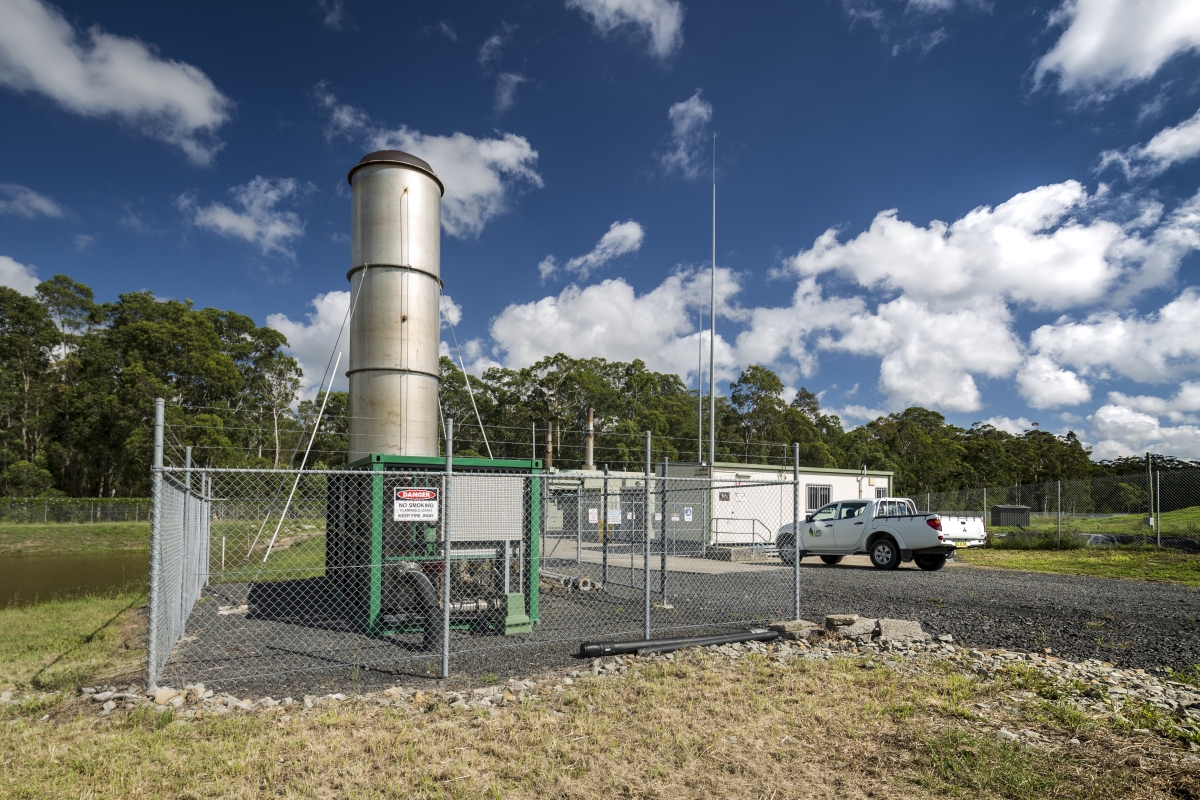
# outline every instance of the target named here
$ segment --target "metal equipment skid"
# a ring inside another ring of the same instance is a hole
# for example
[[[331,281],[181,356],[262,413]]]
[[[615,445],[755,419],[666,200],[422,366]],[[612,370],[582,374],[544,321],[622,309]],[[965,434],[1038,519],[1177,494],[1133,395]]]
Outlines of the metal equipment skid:
[[[457,458],[453,462],[453,473],[446,473],[444,458],[372,454],[349,465],[365,475],[330,475],[327,493],[326,576],[330,590],[338,596],[360,630],[376,636],[424,632],[424,649],[437,648],[443,623],[446,563],[450,564],[450,617],[452,629],[506,635],[529,633],[538,619],[539,538],[542,520],[541,461]],[[413,513],[405,498],[420,498],[424,504]],[[450,547],[448,563],[445,550],[448,531]]]

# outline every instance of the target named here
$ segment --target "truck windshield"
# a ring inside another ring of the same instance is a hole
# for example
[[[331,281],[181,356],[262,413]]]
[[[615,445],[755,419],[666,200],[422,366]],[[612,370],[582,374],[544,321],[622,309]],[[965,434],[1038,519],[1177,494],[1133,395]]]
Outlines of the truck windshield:
[[[834,519],[837,508],[836,503],[822,508],[813,514],[813,521],[817,521],[830,520]]]

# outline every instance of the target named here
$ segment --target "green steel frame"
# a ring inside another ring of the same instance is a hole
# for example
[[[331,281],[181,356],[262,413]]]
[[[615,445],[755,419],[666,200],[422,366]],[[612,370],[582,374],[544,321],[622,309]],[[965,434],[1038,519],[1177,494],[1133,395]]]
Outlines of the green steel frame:
[[[439,478],[444,474],[445,458],[372,454],[348,465],[349,469],[371,471],[369,511],[370,521],[369,573],[364,607],[360,608],[362,629],[370,635],[387,635],[404,631],[385,628],[382,618],[383,602],[383,569],[385,564],[404,561],[441,562],[444,556],[440,553],[436,525],[428,525],[425,532],[426,552],[392,556],[384,556],[385,476],[390,472],[426,472]],[[539,620],[540,529],[542,514],[542,461],[536,460],[453,458],[452,465],[455,473],[512,473],[528,475],[525,528],[522,552],[528,576],[524,593],[509,593],[503,634],[527,633]],[[452,550],[451,559],[478,559],[468,554],[455,555]],[[470,628],[469,624],[455,624],[454,628]]]

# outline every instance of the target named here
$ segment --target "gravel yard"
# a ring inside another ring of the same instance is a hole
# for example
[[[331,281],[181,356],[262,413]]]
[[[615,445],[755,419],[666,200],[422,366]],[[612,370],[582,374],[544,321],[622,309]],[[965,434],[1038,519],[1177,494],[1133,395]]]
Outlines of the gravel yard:
[[[918,620],[931,634],[947,634],[967,646],[1053,653],[1072,660],[1101,659],[1131,669],[1183,668],[1200,662],[1200,591],[1168,584],[958,567],[932,572],[904,569],[886,573],[853,565],[830,567],[806,561],[802,566],[802,614],[810,620],[837,613]],[[419,650],[420,635],[390,639],[365,637],[349,626],[307,622],[304,615],[273,614],[271,618],[218,614],[219,599],[198,605],[188,626],[189,638],[178,645],[160,683],[175,686],[200,681],[213,688],[257,695],[295,695],[366,691],[398,682],[434,685],[439,655]],[[581,639],[641,638],[642,599],[639,593],[611,584],[608,591],[542,596],[542,623],[529,636],[497,637],[453,632],[451,670],[456,681],[477,681],[483,676],[518,677],[580,663],[573,656]],[[668,590],[669,609],[653,609],[653,636],[679,636],[791,616],[791,569],[774,568],[755,572],[671,575]],[[620,579],[640,585],[640,573],[625,574]]]

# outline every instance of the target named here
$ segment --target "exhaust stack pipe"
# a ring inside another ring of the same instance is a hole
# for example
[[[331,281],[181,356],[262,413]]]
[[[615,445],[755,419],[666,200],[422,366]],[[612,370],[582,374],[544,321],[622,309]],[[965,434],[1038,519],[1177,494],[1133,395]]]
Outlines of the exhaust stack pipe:
[[[399,150],[382,150],[365,155],[347,174],[351,190],[351,264],[348,274],[354,310],[350,324],[349,381],[349,459],[352,463],[373,453],[437,457],[440,317],[438,305],[440,290],[440,204],[445,187],[426,161]]]

